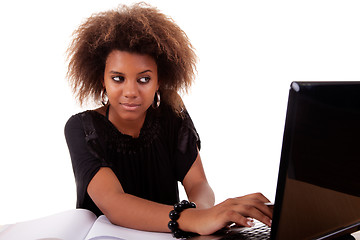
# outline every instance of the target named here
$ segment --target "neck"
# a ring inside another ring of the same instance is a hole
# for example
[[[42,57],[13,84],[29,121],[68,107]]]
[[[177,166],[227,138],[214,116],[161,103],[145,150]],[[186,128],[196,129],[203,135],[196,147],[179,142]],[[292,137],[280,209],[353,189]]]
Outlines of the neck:
[[[116,128],[123,134],[131,136],[135,138],[139,137],[141,129],[145,121],[146,115],[145,113],[141,118],[134,120],[129,120],[121,118],[115,111],[111,111],[111,105],[110,108],[109,115],[108,117],[109,121],[113,123]]]

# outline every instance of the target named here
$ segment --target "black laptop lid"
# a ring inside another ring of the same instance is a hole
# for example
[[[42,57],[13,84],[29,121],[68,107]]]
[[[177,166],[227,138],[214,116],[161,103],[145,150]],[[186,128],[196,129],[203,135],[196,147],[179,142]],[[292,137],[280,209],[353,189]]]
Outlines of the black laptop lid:
[[[294,240],[317,239],[325,239],[359,230],[360,222],[360,82],[294,82],[291,86],[285,127],[274,214],[272,233],[272,239],[290,239]]]

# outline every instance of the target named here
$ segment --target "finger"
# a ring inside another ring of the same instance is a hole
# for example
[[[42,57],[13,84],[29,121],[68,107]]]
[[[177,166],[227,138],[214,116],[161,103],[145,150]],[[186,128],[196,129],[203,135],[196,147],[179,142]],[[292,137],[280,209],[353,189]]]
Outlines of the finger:
[[[235,200],[233,198],[232,202],[232,206],[234,210],[237,210],[242,208],[241,206],[245,205],[247,209],[248,208],[254,207],[256,208],[272,220],[273,212],[269,207],[265,205],[265,203],[257,199],[250,198],[250,199],[239,198]]]
[[[263,203],[254,203],[254,206],[264,214],[270,218],[271,220],[273,216],[273,213],[272,208],[271,208],[265,204]]]
[[[262,202],[263,199],[259,201],[259,197],[261,199],[261,195],[256,194],[252,194],[243,197],[227,199],[222,205],[226,208],[237,212],[242,215],[246,217],[251,217],[256,219],[260,221],[269,226],[271,226],[272,212],[270,208],[266,206],[264,202]],[[244,221],[246,220],[242,220],[242,225],[245,226],[249,226],[249,224],[245,224]]]
[[[254,226],[254,224],[253,220],[243,216],[242,214],[236,211],[230,210],[225,213],[226,214],[227,222],[235,223],[237,225],[241,226],[250,227]]]
[[[245,227],[240,225],[239,225],[235,223],[234,222],[231,226],[230,224],[230,229],[232,228]],[[250,218],[248,218],[248,222],[247,223],[251,225],[255,225],[254,219]]]
[[[272,221],[270,217],[265,214],[260,210],[256,207],[252,205],[240,205],[236,208],[238,208],[238,213],[246,217],[250,217],[258,220],[269,226],[271,226]],[[265,205],[264,206],[267,208]],[[267,210],[269,210],[268,208]]]
[[[270,203],[265,203],[265,205],[269,208],[272,213],[273,213],[274,207],[274,203],[268,202]]]

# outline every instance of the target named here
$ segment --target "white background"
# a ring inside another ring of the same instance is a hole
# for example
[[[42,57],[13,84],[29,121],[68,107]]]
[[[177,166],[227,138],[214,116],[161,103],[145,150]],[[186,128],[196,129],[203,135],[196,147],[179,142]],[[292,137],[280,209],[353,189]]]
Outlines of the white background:
[[[217,203],[232,197],[260,191],[274,201],[288,93],[291,81],[321,81],[325,80],[348,81],[360,80],[360,2],[343,0],[336,1],[328,0],[275,1],[267,0],[178,1],[154,0],[149,2],[174,19],[190,38],[200,59],[196,83],[184,100],[202,139],[201,155],[208,178],[217,196]],[[82,21],[93,13],[114,8],[122,1],[87,1],[65,0],[59,1],[20,0],[16,1],[1,1],[0,6],[0,72],[1,79],[0,170],[0,225],[37,218],[76,207],[75,185],[69,156],[63,132],[64,124],[71,115],[83,110],[77,106],[65,78],[66,70],[65,51],[71,39],[71,34]]]

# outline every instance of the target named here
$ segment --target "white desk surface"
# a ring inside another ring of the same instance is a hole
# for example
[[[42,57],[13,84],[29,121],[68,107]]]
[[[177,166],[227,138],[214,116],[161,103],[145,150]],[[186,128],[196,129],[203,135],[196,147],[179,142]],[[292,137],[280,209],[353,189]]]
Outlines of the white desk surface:
[[[357,232],[356,232],[352,234],[355,238],[356,240],[360,240],[360,231],[359,231]],[[7,226],[5,225],[0,225],[0,233],[3,227],[4,228]]]

